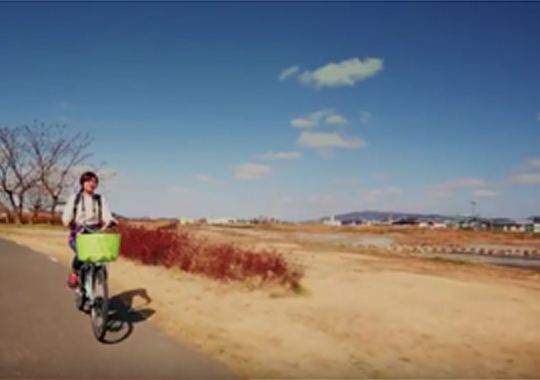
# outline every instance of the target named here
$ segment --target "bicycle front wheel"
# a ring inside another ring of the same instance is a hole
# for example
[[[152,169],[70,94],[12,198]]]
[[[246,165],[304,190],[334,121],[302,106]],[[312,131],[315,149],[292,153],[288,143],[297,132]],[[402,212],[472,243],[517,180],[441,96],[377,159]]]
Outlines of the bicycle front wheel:
[[[75,303],[78,310],[83,312],[88,313],[88,310],[86,308],[86,303],[87,299],[85,294],[84,283],[86,277],[86,273],[82,267],[79,273],[79,282],[78,287],[75,291]]]
[[[93,331],[95,336],[99,341],[103,342],[107,331],[108,319],[108,312],[109,308],[107,276],[105,267],[98,267],[100,268],[95,268],[92,286],[94,301],[91,310],[91,316]]]

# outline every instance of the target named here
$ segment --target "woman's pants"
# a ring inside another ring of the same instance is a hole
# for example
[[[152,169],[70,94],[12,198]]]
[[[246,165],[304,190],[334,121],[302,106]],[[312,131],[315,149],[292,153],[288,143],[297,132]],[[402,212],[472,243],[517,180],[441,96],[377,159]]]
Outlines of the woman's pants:
[[[74,241],[70,241],[69,244],[70,248],[72,249],[74,253],[74,257],[73,257],[71,266],[74,272],[75,271],[79,271],[83,264],[83,262],[78,259],[77,249],[76,246],[76,242]]]

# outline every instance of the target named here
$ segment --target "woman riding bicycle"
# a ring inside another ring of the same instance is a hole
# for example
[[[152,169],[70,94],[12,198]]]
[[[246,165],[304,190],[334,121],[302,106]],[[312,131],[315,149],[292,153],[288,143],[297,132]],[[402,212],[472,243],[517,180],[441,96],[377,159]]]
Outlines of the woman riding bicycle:
[[[72,289],[78,287],[78,272],[83,264],[77,257],[76,238],[77,234],[87,231],[97,232],[117,223],[113,217],[106,201],[102,194],[95,193],[99,183],[97,175],[91,171],[83,173],[79,181],[80,185],[80,189],[78,193],[72,195],[68,198],[63,212],[62,219],[63,224],[70,229],[69,238],[69,245],[75,254],[72,261],[72,270],[69,275],[66,285]]]

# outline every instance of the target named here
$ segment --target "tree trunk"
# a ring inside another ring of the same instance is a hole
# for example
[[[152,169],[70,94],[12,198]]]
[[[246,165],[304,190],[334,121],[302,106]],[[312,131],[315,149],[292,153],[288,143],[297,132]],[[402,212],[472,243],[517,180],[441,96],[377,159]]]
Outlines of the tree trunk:
[[[20,205],[17,207],[17,211],[16,214],[18,218],[19,222],[18,224],[23,224],[24,216],[24,211],[22,205]]]
[[[5,193],[7,194],[11,209],[8,214],[8,215],[13,216],[14,223],[17,225],[21,225],[21,218],[19,217],[18,210],[18,206],[16,200],[15,202],[14,193],[11,191],[6,191]]]
[[[29,218],[29,224],[33,225],[35,221],[38,217],[39,216],[40,208],[39,206],[34,206],[32,213]]]
[[[57,200],[53,198],[52,203],[50,209],[50,215],[49,224],[54,224],[56,213],[57,204]]]
[[[15,212],[11,213],[13,214],[13,219],[15,224],[17,225],[21,225],[22,223],[21,219],[18,213],[19,212]]]
[[[24,214],[24,192],[20,192],[18,195],[19,200],[19,204],[17,206],[17,213],[19,217],[20,223],[21,224],[23,224]]]

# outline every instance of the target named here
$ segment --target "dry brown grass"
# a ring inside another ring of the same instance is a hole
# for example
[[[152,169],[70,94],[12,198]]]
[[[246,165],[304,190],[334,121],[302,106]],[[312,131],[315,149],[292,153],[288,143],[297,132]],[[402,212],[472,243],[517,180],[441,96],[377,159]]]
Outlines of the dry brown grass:
[[[122,260],[111,264],[111,279],[116,287],[127,289],[145,287],[157,312],[152,320],[179,339],[213,355],[231,367],[239,377],[252,378],[538,378],[540,367],[538,356],[540,352],[540,284],[537,273],[514,270],[395,256],[371,251],[345,252],[321,246],[317,250],[289,240],[289,233],[273,230],[200,227],[197,233],[212,240],[263,248],[274,247],[306,267],[305,285],[310,292],[300,297],[285,297],[263,291],[247,292],[238,286],[223,286],[199,277],[138,265]],[[71,254],[65,245],[65,235],[59,232],[18,229],[9,233],[11,238],[54,256],[68,265]]]
[[[171,225],[173,222],[176,226],[178,225],[178,221],[173,221],[166,219],[141,220],[133,219],[128,221],[127,220],[127,224],[134,227],[140,227],[153,229],[162,228]]]
[[[532,233],[461,230],[451,229],[432,229],[404,226],[331,226],[319,224],[285,225],[269,224],[265,225],[237,226],[233,225],[223,226],[220,227],[239,231],[243,230],[264,231],[286,233],[340,234],[353,235],[382,235],[395,238],[397,244],[410,245],[452,245],[483,244],[494,244],[521,247],[525,246],[530,247],[540,248],[540,238]]]
[[[475,231],[453,230],[452,229],[442,230],[418,229],[405,232],[397,235],[397,240],[398,244],[417,245],[465,245],[473,243],[480,244],[506,245],[520,247],[524,246],[540,248],[540,239],[531,233],[508,232]]]

